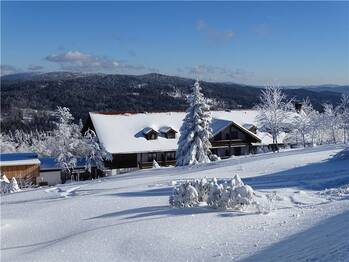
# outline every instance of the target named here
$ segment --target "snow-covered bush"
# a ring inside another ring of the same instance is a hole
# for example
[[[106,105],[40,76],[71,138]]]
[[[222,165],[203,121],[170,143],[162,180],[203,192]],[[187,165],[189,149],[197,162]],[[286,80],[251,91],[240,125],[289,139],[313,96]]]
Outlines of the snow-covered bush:
[[[209,190],[209,184],[206,178],[202,178],[201,180],[196,180],[195,187],[198,192],[199,197],[199,201],[202,202],[206,202],[208,198]]]
[[[11,193],[17,192],[21,191],[21,190],[18,185],[17,181],[15,177],[12,177],[11,181],[9,185],[8,191]]]
[[[219,209],[228,210],[226,209],[242,210],[249,206],[253,205],[258,208],[258,204],[255,198],[255,194],[253,190],[250,186],[244,184],[238,175],[235,175],[233,179],[222,182],[218,182],[216,178],[213,178],[209,183],[206,178],[201,180],[186,181],[177,185],[172,196],[170,196],[170,205],[177,207],[188,207],[197,206],[199,202],[206,202],[209,207]]]
[[[209,155],[209,157],[210,161],[214,162],[215,161],[221,160],[221,158],[215,154],[213,154]]]
[[[11,181],[10,182],[6,176],[7,175],[3,175],[0,180],[0,184],[1,184],[0,188],[0,192],[3,194],[9,193],[13,193],[21,191],[20,187],[18,185],[17,181],[15,177],[12,177]]]
[[[221,197],[223,190],[223,185],[218,183],[216,178],[213,178],[212,182],[211,182],[209,187],[207,203],[208,205],[209,206],[213,208],[218,208],[218,203]]]
[[[0,179],[0,189],[1,193],[0,191],[1,194],[5,194],[9,192],[9,190],[10,182],[6,176],[7,175],[2,175]]]
[[[171,206],[178,207],[190,207],[197,206],[199,203],[199,198],[197,190],[193,187],[189,181],[186,182],[181,184],[177,187],[174,188],[173,195],[171,195],[169,201]]]
[[[152,165],[153,168],[160,168],[160,166],[154,158]]]
[[[254,196],[255,195],[253,189],[249,186],[244,184],[238,175],[235,175],[233,179],[229,181],[226,181],[222,184],[218,184],[216,178],[212,181],[209,192],[209,197],[207,202],[209,206],[213,208],[226,209],[231,209],[240,210],[249,205],[256,203]]]

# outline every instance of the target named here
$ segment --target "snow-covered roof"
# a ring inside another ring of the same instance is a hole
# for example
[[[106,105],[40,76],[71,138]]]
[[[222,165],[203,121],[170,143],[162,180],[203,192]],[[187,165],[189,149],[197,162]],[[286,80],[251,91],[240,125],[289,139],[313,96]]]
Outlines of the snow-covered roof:
[[[38,155],[34,153],[7,153],[5,154],[0,154],[0,166],[10,166],[27,165],[31,165],[40,164],[40,162],[38,158]]]
[[[167,126],[166,126],[164,126],[160,128],[159,131],[161,133],[166,133],[172,130],[176,132],[178,132],[171,127]]]
[[[150,127],[145,127],[144,129],[143,127],[142,133],[145,134],[149,134],[151,132],[156,132],[157,134],[157,131]]]
[[[186,113],[184,112],[147,113],[129,114],[113,114],[95,113],[91,112],[90,116],[96,132],[101,142],[109,153],[128,153],[145,152],[168,151],[173,151],[177,149],[177,145],[179,134],[173,139],[169,139],[160,135],[156,140],[147,140],[139,133],[144,133],[145,128],[151,128],[158,132],[164,127],[169,127],[175,130],[180,130],[181,125]],[[261,140],[257,135],[241,126],[245,121],[251,123],[255,122],[256,111],[252,110],[237,110],[229,112],[223,111],[212,111],[211,113],[213,118],[211,126],[214,135],[233,122],[246,133],[258,140]]]

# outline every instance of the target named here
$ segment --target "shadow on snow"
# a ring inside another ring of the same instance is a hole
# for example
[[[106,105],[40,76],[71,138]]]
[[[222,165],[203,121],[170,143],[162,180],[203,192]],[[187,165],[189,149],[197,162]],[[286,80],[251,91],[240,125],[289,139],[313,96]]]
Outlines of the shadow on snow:
[[[320,223],[309,229],[291,236],[266,248],[251,256],[243,260],[244,262],[261,261],[345,261],[348,259],[349,249],[349,245],[347,241],[349,237],[348,220],[349,222],[349,210],[343,213],[330,218]]]
[[[349,183],[349,160],[340,159],[335,156],[328,160],[299,167],[267,175],[247,178],[244,178],[243,181],[257,190],[264,189],[295,187],[308,190],[322,190],[328,188],[338,187]]]

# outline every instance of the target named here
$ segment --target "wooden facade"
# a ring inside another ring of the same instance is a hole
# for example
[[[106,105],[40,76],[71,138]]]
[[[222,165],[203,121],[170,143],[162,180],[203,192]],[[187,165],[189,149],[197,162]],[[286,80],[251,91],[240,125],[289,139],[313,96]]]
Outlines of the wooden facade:
[[[38,164],[30,164],[26,165],[16,165],[10,166],[12,165],[1,166],[0,169],[2,174],[6,176],[9,180],[13,177],[15,177],[18,182],[18,183],[22,183],[25,180],[29,180],[33,183],[35,184],[36,180],[40,173],[40,165]]]

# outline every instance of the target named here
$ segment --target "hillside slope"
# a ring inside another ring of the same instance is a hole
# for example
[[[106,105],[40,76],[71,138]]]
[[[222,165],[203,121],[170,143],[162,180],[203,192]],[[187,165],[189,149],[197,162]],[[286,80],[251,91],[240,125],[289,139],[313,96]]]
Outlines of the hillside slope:
[[[237,157],[200,166],[176,168],[164,168],[139,171],[98,180],[57,186],[58,188],[43,189],[6,195],[1,198],[1,259],[5,261],[238,261],[246,259],[246,261],[342,261],[349,256],[347,237],[349,233],[346,223],[349,209],[348,189],[340,191],[337,187],[349,184],[349,159],[334,157],[344,148],[340,146],[322,146],[320,147],[276,153]],[[267,196],[271,200],[268,214],[259,214],[250,211],[240,212],[214,210],[203,206],[195,208],[180,209],[169,207],[168,201],[172,188],[172,182],[181,179],[211,177],[232,178],[234,174],[239,174],[247,184],[251,185],[256,191],[259,202]],[[334,190],[325,190],[333,186]]]

